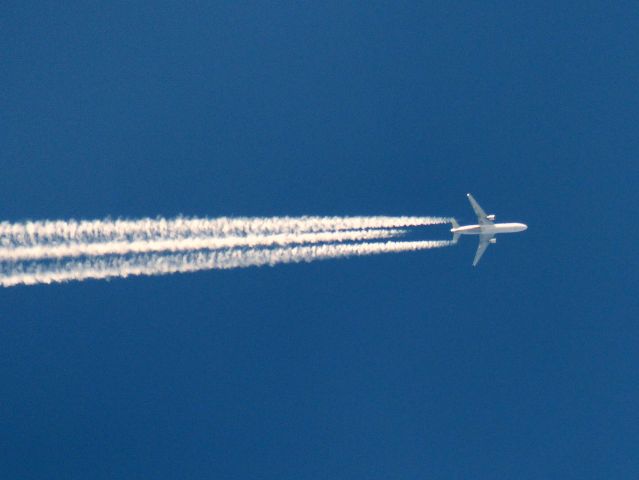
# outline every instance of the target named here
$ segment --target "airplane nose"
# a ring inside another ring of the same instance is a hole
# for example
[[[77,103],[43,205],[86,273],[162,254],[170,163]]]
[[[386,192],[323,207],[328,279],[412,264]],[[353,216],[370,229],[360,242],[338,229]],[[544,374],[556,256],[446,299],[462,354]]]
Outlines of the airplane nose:
[[[526,224],[522,224],[522,231],[525,230],[527,230],[528,226]]]

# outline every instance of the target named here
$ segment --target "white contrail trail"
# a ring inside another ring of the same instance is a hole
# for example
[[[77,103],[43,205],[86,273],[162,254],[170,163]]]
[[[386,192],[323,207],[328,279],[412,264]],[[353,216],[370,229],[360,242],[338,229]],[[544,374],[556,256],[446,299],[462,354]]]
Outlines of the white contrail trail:
[[[212,269],[227,269],[295,262],[308,262],[321,259],[429,249],[447,246],[452,243],[448,241],[414,241],[398,242],[391,241],[387,242],[348,244],[330,244],[305,246],[230,250],[193,252],[177,254],[148,254],[123,257],[97,257],[82,261],[72,261],[50,264],[32,263],[25,266],[17,265],[8,271],[0,274],[0,285],[5,286],[45,284],[92,279],[102,279],[140,275],[156,275]]]
[[[189,219],[185,218],[165,219],[75,221],[46,221],[15,223],[0,222],[0,286],[26,285],[141,275],[154,275],[210,269],[224,269],[307,261],[318,259],[435,248],[450,245],[449,241],[366,242],[372,240],[395,238],[407,232],[403,228],[447,223],[450,219],[443,217],[419,217],[361,216],[357,217],[302,217]]]
[[[204,236],[241,236],[286,233],[306,233],[348,230],[388,228],[398,228],[448,223],[451,219],[443,217],[420,217],[361,216],[357,217],[284,217],[262,218],[231,218],[223,217],[215,219],[199,218],[152,219],[130,220],[60,221],[31,221],[20,223],[0,222],[0,246],[6,247],[39,245],[43,243],[55,244],[142,240],[174,238],[190,238]]]
[[[33,246],[19,246],[0,248],[0,261],[12,261],[39,260],[71,257],[92,256],[121,255],[137,253],[190,251],[202,250],[261,247],[283,245],[314,243],[357,241],[390,238],[402,235],[406,231],[395,229],[374,229],[370,230],[356,230],[310,233],[287,233],[267,235],[253,235],[238,237],[216,237],[164,238],[153,240],[114,241],[102,242],[54,244],[45,243]]]

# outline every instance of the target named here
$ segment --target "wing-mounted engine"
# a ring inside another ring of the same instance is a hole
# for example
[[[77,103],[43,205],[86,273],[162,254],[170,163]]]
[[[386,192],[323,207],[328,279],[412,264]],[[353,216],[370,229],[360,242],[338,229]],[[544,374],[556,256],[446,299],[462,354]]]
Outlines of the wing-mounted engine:
[[[487,220],[492,221],[494,221],[496,217],[496,215],[492,214],[486,216]]]
[[[498,241],[497,240],[496,238],[492,238],[488,241],[492,244],[494,244]]]

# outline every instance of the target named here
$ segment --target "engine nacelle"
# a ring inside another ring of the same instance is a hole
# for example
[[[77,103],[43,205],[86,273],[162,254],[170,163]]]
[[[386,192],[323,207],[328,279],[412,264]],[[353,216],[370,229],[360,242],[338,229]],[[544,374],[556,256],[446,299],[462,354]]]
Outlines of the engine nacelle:
[[[492,215],[487,215],[486,218],[491,221],[494,221],[496,217],[494,214],[490,214]]]
[[[492,244],[495,244],[497,240],[496,238],[492,238],[488,241]]]

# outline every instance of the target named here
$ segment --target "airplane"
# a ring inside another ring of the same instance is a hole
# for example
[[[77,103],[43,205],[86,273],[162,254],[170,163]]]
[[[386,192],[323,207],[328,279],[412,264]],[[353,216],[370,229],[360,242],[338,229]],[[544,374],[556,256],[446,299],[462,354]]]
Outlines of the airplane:
[[[476,266],[489,245],[496,243],[495,235],[503,233],[514,233],[523,231],[527,229],[527,225],[520,223],[494,223],[495,218],[495,214],[487,215],[469,192],[467,196],[474,211],[478,218],[478,224],[474,225],[460,226],[454,218],[451,222],[453,227],[450,231],[453,235],[453,244],[457,243],[460,235],[479,235],[479,243],[472,266]]]

